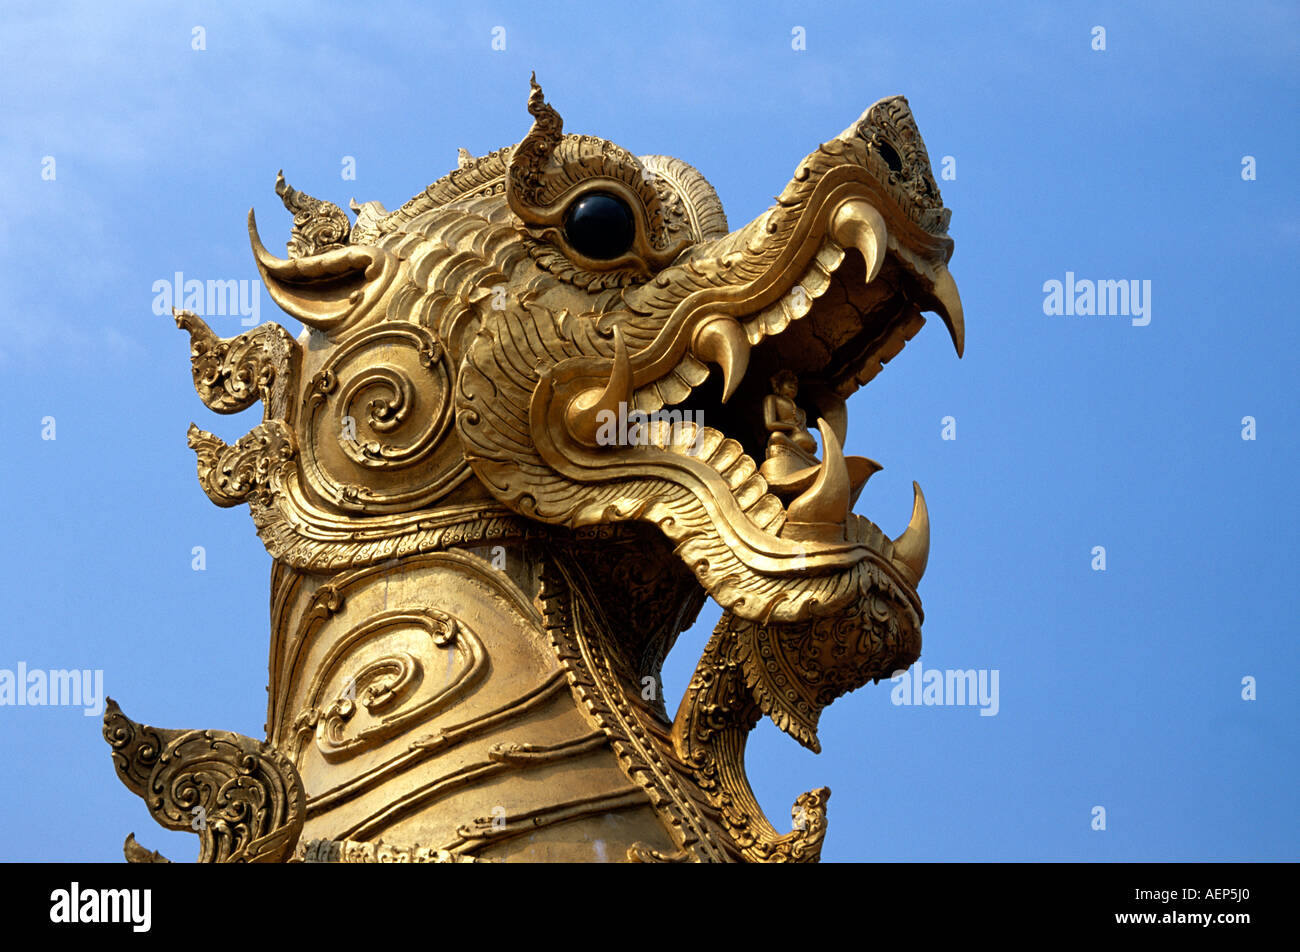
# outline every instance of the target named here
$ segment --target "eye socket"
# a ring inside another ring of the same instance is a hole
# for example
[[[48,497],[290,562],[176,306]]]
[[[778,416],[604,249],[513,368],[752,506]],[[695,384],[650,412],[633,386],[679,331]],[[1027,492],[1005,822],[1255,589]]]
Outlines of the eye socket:
[[[564,229],[568,242],[578,253],[595,260],[609,260],[619,257],[630,249],[635,238],[636,228],[632,211],[621,198],[606,192],[591,192],[572,202],[565,214]]]

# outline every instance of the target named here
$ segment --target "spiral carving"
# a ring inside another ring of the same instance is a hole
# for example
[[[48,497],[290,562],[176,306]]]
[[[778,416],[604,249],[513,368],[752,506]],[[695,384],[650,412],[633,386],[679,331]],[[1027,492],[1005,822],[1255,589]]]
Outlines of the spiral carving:
[[[335,700],[321,717],[322,744],[331,751],[350,745],[350,739],[346,735],[346,727],[357,711],[358,704],[372,714],[378,715],[398,705],[419,683],[423,670],[418,660],[407,652],[397,652],[366,665],[349,680],[345,696]]]
[[[112,749],[113,762],[123,783],[136,792],[144,788],[163,748],[163,741],[156,729],[134,722],[124,716],[113,699],[108,699],[104,718],[103,735]]]
[[[451,376],[443,346],[426,328],[411,324],[385,324],[363,331],[339,347],[308,383],[301,422],[303,472],[309,487],[326,500],[347,511],[386,513],[407,511],[428,505],[462,479],[467,466],[460,454],[440,445],[452,424]]]
[[[307,739],[314,731],[317,750],[329,761],[348,759],[387,741],[404,730],[453,705],[481,680],[487,669],[487,653],[481,641],[461,620],[437,608],[383,611],[344,633],[327,653],[308,689],[309,702],[295,717],[289,756],[300,759]],[[316,639],[321,628],[330,623],[327,616],[311,615],[300,635],[300,643]],[[444,682],[426,679],[425,670],[442,670],[452,665]],[[449,662],[443,652],[453,653]]]

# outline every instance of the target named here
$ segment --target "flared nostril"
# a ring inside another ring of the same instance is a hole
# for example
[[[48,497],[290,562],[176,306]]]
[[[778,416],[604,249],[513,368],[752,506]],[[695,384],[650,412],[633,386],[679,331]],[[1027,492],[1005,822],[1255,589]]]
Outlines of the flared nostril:
[[[889,143],[882,140],[874,143],[874,149],[884,160],[892,172],[898,173],[902,171],[902,162],[900,157],[897,152]]]

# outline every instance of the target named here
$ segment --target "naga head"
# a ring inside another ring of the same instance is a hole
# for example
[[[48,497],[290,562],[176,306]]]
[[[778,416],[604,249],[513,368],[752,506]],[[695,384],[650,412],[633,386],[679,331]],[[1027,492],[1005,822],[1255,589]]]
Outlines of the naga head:
[[[849,401],[936,312],[962,355],[963,309],[947,265],[953,246],[929,159],[905,98],[885,98],[804,158],[767,212],[733,230],[712,187],[695,168],[673,157],[637,156],[602,138],[570,134],[534,79],[528,104],[533,126],[518,144],[475,159],[462,150],[460,166],[391,213],[377,202],[354,204],[355,223],[338,207],[276,183],[295,219],[287,259],[268,252],[249,217],[253,251],[271,298],[308,328],[296,342],[274,324],[223,342],[187,312],[177,318],[192,333],[195,382],[211,407],[230,412],[263,398],[265,422],[233,447],[192,429],[203,485],[218,503],[250,502],[262,538],[279,562],[319,570],[364,564],[449,544],[447,532],[469,512],[499,518],[502,540],[536,528],[571,540],[572,572],[609,581],[595,531],[617,525],[643,539],[641,575],[654,577],[616,607],[629,621],[628,671],[656,675],[664,653],[707,594],[724,608],[708,670],[735,669],[750,703],[740,722],[765,715],[814,750],[817,715],[834,697],[911,663],[920,652],[921,605],[917,592],[929,554],[929,519],[919,486],[907,530],[893,539],[852,506],[878,463],[843,454]],[[671,734],[683,758],[707,757],[712,679],[697,674]]]

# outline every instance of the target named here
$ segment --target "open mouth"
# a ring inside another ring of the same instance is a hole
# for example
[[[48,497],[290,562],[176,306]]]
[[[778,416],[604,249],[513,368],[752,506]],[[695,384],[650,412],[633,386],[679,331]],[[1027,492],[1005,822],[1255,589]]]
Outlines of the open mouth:
[[[880,465],[872,460],[842,454],[848,425],[847,399],[876,375],[925,324],[922,309],[940,312],[960,356],[965,341],[961,303],[943,261],[916,254],[891,233],[877,209],[861,198],[849,198],[829,213],[822,237],[798,270],[790,268],[760,294],[768,300],[747,316],[707,312],[676,337],[689,343],[669,370],[638,384],[664,364],[662,359],[644,362],[653,344],[632,356],[621,327],[615,326],[614,366],[601,386],[582,390],[567,407],[568,429],[589,444],[600,417],[635,409],[646,419],[647,448],[675,455],[680,468],[697,462],[723,481],[708,480],[718,510],[716,522],[747,564],[769,578],[841,574],[869,559],[886,570],[913,600],[929,553],[929,518],[919,486],[908,528],[892,540],[870,520],[851,512],[860,490]],[[808,600],[827,610],[853,597],[848,583],[836,594],[821,586]],[[748,230],[761,228],[761,220],[724,240],[727,246],[743,246]],[[727,248],[709,248],[713,266],[725,268]],[[795,608],[791,599],[783,610],[776,605],[778,618]],[[780,378],[791,389],[781,394]]]

